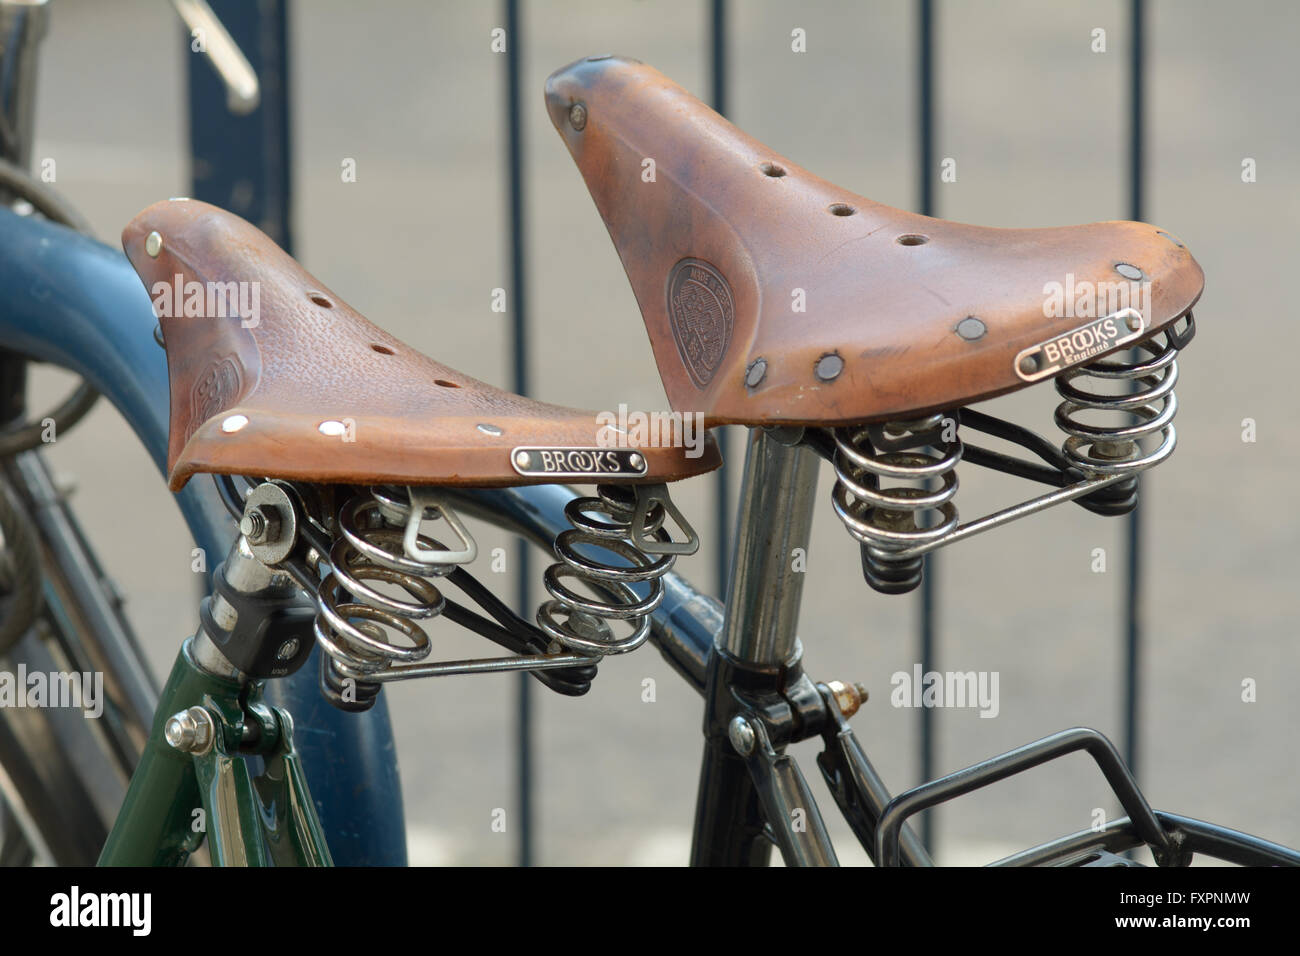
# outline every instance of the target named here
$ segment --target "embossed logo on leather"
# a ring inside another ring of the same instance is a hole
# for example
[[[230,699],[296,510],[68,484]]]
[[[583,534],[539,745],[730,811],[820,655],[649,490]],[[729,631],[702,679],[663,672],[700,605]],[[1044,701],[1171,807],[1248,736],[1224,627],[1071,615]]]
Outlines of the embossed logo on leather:
[[[686,258],[678,262],[670,272],[667,292],[670,323],[680,356],[694,384],[699,388],[707,386],[716,373],[729,344],[735,319],[735,310],[731,289],[725,278],[714,266],[700,259]]]
[[[222,411],[237,399],[242,383],[241,369],[236,356],[230,355],[216,359],[203,374],[196,378],[191,391],[191,413],[187,437],[187,441],[203,422]]]

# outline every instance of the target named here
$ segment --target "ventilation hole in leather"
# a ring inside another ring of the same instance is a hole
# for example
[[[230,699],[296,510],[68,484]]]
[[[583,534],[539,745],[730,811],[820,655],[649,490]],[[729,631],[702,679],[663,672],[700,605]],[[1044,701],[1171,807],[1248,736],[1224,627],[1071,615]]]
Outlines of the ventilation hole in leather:
[[[836,203],[829,206],[829,210],[833,215],[842,217],[854,215],[857,211],[853,206],[842,203]]]
[[[760,165],[761,171],[767,176],[773,178],[780,178],[786,176],[786,170],[782,167],[774,163],[766,162]]]
[[[436,385],[449,388],[459,388],[460,386],[456,383],[446,380],[438,379],[434,381]]]
[[[390,348],[381,344],[376,343],[371,345],[372,350],[378,353],[386,355],[395,355],[394,351]]]
[[[925,244],[929,241],[929,237],[924,235],[916,234],[905,234],[897,237],[896,242],[905,246],[916,246]]]
[[[320,292],[308,292],[308,298],[314,303],[325,308],[332,308],[333,304],[331,300]]]

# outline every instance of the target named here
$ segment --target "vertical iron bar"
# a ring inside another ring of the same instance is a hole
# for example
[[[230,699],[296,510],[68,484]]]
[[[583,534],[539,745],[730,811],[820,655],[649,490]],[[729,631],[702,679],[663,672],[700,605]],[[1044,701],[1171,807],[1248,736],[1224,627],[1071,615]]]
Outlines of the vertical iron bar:
[[[725,462],[727,456],[728,428],[719,427],[712,430],[724,460],[724,466],[717,471],[715,478],[715,523],[717,594],[722,597],[727,593],[730,556],[730,512],[727,470]],[[726,46],[726,0],[710,0],[710,60],[712,108],[721,115],[726,115],[726,77],[727,69]]]
[[[248,115],[236,116],[228,110],[226,89],[212,66],[192,54],[186,57],[190,109],[187,114],[191,160],[191,196],[229,210],[253,223],[292,256],[293,250],[290,197],[291,143],[289,117],[288,13],[286,0],[249,4],[233,0],[209,0],[212,9],[256,71],[260,90],[259,106]]]
[[[518,0],[506,0],[508,177],[510,204],[509,220],[512,317],[513,390],[522,396],[528,392],[526,304],[525,299],[524,201],[522,173],[521,84],[520,72],[521,38]],[[526,672],[517,676],[517,714],[518,862],[520,866],[531,866],[533,861],[533,754],[531,731],[531,679]],[[517,600],[520,614],[529,618],[530,557],[527,540],[519,538],[516,544],[516,565],[518,577]]]
[[[1124,757],[1135,779],[1139,777],[1138,760],[1138,703],[1140,670],[1141,626],[1140,618],[1142,525],[1139,494],[1138,504],[1126,519],[1127,575],[1124,597],[1125,632],[1124,718]],[[1130,95],[1130,120],[1129,218],[1138,222],[1143,219],[1144,125],[1144,0],[1131,0]]]
[[[919,94],[918,98],[919,212],[927,216],[934,216],[933,174],[935,153],[933,30],[934,14],[932,0],[919,0],[918,44]],[[921,586],[919,622],[920,657],[923,675],[934,668],[936,646],[936,576],[938,569],[936,554],[925,555]],[[922,707],[920,711],[920,776],[923,783],[935,777],[935,745],[934,714],[932,708]],[[919,820],[921,840],[932,856],[935,852],[934,833],[934,810],[926,810]]]

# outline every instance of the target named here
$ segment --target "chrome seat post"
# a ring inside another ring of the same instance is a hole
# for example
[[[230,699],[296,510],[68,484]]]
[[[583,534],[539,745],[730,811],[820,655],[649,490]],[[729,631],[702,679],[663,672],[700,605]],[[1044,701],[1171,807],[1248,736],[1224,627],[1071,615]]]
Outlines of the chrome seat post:
[[[723,627],[710,654],[705,681],[704,747],[692,844],[692,865],[765,866],[775,842],[787,864],[835,864],[835,856],[807,783],[792,760],[783,754],[798,727],[815,733],[821,702],[818,692],[799,666],[800,651],[796,631],[803,586],[803,573],[795,568],[795,549],[808,548],[819,458],[798,444],[802,429],[756,430],[750,431]],[[807,826],[796,830],[786,821],[791,807],[806,815]]]
[[[820,459],[806,448],[782,443],[778,434],[755,428],[750,431],[727,597],[724,627],[719,640],[723,649],[739,662],[760,665],[782,665],[796,654],[796,630],[803,586],[803,573],[793,569],[793,551],[808,548]]]

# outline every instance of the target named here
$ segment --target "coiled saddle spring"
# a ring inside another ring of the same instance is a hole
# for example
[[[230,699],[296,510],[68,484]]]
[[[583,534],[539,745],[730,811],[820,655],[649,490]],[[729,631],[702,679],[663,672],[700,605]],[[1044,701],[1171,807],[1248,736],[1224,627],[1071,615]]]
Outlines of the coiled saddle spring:
[[[915,420],[838,428],[833,431],[835,450],[833,462],[837,477],[833,493],[833,507],[852,536],[861,543],[864,576],[874,589],[887,593],[902,593],[915,587],[921,579],[922,557],[899,555],[901,551],[940,540],[958,526],[958,513],[953,500],[959,485],[955,469],[963,454],[955,420],[940,413]],[[914,485],[899,485],[899,481],[912,481]]]
[[[903,593],[920,583],[924,553],[1066,501],[1075,500],[1097,514],[1125,514],[1137,504],[1138,474],[1168,459],[1175,447],[1177,356],[1195,334],[1194,320],[1189,312],[1182,332],[1175,323],[1128,352],[1068,369],[1057,376],[1055,386],[1062,400],[1055,410],[1055,423],[1067,435],[1059,448],[1025,428],[967,409],[878,425],[861,424],[833,429],[831,447],[819,446],[832,459],[837,478],[833,493],[834,508],[852,536],[861,544],[864,575],[874,589],[887,593]],[[958,486],[955,468],[963,460],[1055,486],[1053,491],[960,526],[954,499]],[[1022,446],[1046,464],[1017,459],[963,442],[957,436],[959,423]]]
[[[670,501],[666,485],[653,484],[630,487],[599,485],[596,497],[573,499],[564,513],[574,527],[558,534],[554,547],[560,562],[547,570],[543,581],[552,598],[538,609],[538,628],[518,618],[462,567],[475,559],[478,547],[460,519],[439,494],[429,489],[373,487],[349,500],[339,512],[337,536],[328,555],[329,570],[318,586],[315,635],[323,650],[321,680],[326,699],[346,710],[364,710],[373,705],[383,681],[454,674],[528,670],[557,692],[572,695],[585,694],[595,673],[594,663],[604,656],[633,650],[648,638],[651,613],[663,599],[662,579],[680,554],[696,552],[700,540]],[[440,662],[425,662],[433,646],[422,623],[442,614],[514,652],[516,656]],[[446,598],[433,581],[445,577],[489,614],[490,620]],[[442,519],[459,543],[451,548],[420,532],[422,522]],[[671,516],[687,539],[677,542],[663,525]],[[570,585],[582,581],[597,596],[587,597]],[[618,637],[612,624],[622,621],[632,633]]]
[[[576,653],[595,657],[628,652],[640,646],[650,634],[650,615],[663,599],[662,577],[672,568],[678,554],[694,554],[699,548],[699,537],[672,503],[665,484],[648,484],[631,486],[598,485],[596,496],[573,499],[565,507],[565,517],[574,527],[558,534],[553,547],[559,562],[547,568],[543,583],[551,598],[537,610],[537,625],[560,645]],[[675,542],[663,524],[670,515],[687,539]],[[599,596],[586,596],[569,586],[570,580],[584,583]],[[624,622],[631,632],[620,637],[611,622]],[[645,585],[640,595],[635,585]],[[611,564],[610,557],[622,560]]]
[[[1172,331],[1136,346],[1137,357],[1104,359],[1069,370],[1056,379],[1056,388],[1063,400],[1055,409],[1055,422],[1067,436],[1061,448],[1071,465],[1090,478],[1124,475],[1129,477],[1118,486],[1136,493],[1136,474],[1167,459],[1175,449],[1176,435],[1173,420],[1178,408],[1174,389],[1178,376],[1177,356],[1180,346],[1178,336]],[[1156,447],[1144,450],[1143,440],[1158,435]]]
[[[347,709],[365,709],[372,705],[380,687],[378,680],[366,680],[401,665],[422,661],[433,647],[427,633],[418,622],[436,617],[445,609],[445,597],[429,579],[445,575],[476,557],[477,546],[458,516],[433,494],[419,489],[374,488],[349,500],[338,515],[339,534],[329,553],[330,572],[319,584],[315,635],[322,648],[322,687],[330,701]],[[460,542],[460,548],[449,548],[418,531],[422,521],[442,517]],[[386,637],[385,628],[404,635],[407,642],[399,644]],[[388,585],[405,596],[386,593],[375,585]]]

